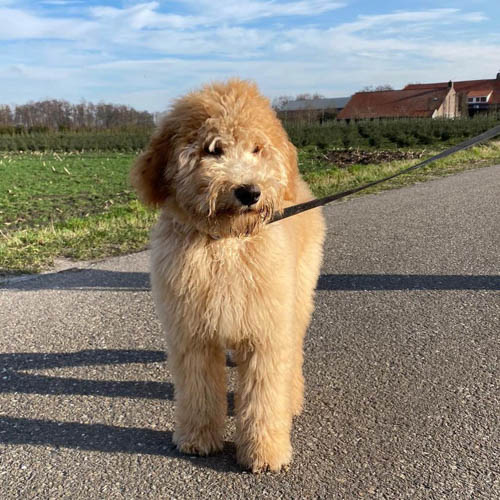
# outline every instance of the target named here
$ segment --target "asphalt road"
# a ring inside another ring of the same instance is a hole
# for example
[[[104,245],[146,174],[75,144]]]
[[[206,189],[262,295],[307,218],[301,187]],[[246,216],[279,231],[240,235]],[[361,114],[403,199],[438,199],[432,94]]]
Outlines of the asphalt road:
[[[407,188],[359,198],[325,208],[329,227],[323,270],[319,281],[315,312],[306,345],[307,400],[304,413],[293,423],[294,462],[287,473],[256,476],[241,471],[234,461],[233,418],[229,417],[225,451],[215,457],[197,458],[178,454],[172,444],[173,411],[172,388],[161,331],[155,316],[149,290],[147,252],[109,260],[75,270],[1,283],[0,289],[0,499],[59,498],[86,499],[143,498],[465,498],[500,498],[500,384],[499,380],[500,280],[500,165],[464,173]],[[233,368],[228,367],[233,390]]]

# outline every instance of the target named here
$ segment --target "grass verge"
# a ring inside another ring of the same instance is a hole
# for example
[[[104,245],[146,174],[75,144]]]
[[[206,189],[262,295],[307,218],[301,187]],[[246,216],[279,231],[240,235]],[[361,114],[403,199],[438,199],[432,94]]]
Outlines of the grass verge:
[[[56,258],[61,257],[77,260],[87,260],[128,253],[145,248],[156,214],[142,206],[137,200],[133,199],[127,184],[127,174],[133,155],[117,154],[107,160],[97,154],[76,159],[73,163],[55,159],[59,170],[51,167],[46,159],[36,159],[35,168],[24,163],[26,159],[22,155],[10,161],[3,156],[3,167],[17,160],[18,177],[13,177],[14,168],[1,170],[5,174],[0,182],[0,203],[3,195],[4,204],[0,206],[0,258],[0,277],[18,274],[39,272],[50,267]],[[352,188],[391,174],[415,163],[415,160],[399,161],[376,165],[354,165],[341,169],[326,161],[317,147],[306,147],[299,151],[300,169],[317,197]],[[367,190],[363,194],[399,187],[474,168],[500,163],[500,142],[493,142],[487,145],[475,147]],[[38,204],[33,208],[33,201],[38,198]]]
[[[299,152],[299,160],[303,176],[310,186],[315,196],[319,197],[353,188],[393,174],[436,153],[438,151],[431,152],[420,160],[397,161],[380,164],[364,165],[354,165],[344,168],[338,168],[323,159],[324,155],[315,147],[306,147]],[[474,147],[468,150],[457,153],[447,158],[434,162],[427,166],[368,189],[353,196],[358,196],[404,186],[456,173],[462,171],[500,163],[500,141]]]
[[[66,221],[35,229],[23,229],[0,236],[0,277],[19,274],[39,272],[51,266],[57,256],[77,260],[88,260],[134,252],[145,248],[149,237],[149,232],[157,215],[143,206],[135,199],[122,207],[114,207],[106,213],[80,218],[71,218]]]

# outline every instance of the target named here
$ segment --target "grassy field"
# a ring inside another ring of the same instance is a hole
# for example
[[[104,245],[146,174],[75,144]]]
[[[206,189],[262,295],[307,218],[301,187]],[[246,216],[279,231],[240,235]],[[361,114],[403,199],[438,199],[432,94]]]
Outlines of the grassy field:
[[[14,274],[39,271],[51,265],[55,257],[65,257],[75,259],[90,259],[129,252],[143,248],[147,241],[149,229],[155,219],[155,214],[141,206],[137,201],[128,183],[128,173],[135,154],[115,153],[5,153],[0,155],[0,274]]]
[[[34,153],[21,154],[0,154],[0,172],[2,172],[0,183],[0,227],[4,227],[8,231],[19,229],[41,227],[74,217],[82,217],[105,212],[115,205],[127,205],[134,197],[125,179],[135,154],[111,153]]]
[[[128,184],[128,173],[135,153],[48,153],[32,152],[28,153],[0,153],[0,276],[36,272],[49,268],[58,257],[80,260],[93,259],[135,251],[146,247],[150,228],[156,217],[155,213],[141,206],[137,201]],[[326,160],[324,146],[308,146],[298,150],[301,171],[317,197],[354,187],[388,175],[419,160],[398,161],[369,165],[356,165],[340,168]],[[372,189],[367,192],[396,187],[463,170],[500,162],[500,141],[469,150],[433,164],[423,169]],[[424,155],[431,156],[430,150]]]

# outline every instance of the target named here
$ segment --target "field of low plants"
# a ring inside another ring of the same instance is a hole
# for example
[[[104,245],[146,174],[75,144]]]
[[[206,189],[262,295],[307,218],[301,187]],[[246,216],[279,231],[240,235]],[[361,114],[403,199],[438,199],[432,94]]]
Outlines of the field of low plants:
[[[10,127],[0,128],[0,151],[11,152],[45,152],[49,151],[64,152],[87,152],[91,151],[104,152],[134,152],[143,148],[151,135],[152,128],[139,128],[111,130],[52,131],[35,128],[28,130]]]
[[[148,133],[136,134],[134,142],[127,139],[133,131],[123,131],[50,133],[43,132],[0,134],[0,277],[29,272],[38,272],[51,266],[56,258],[87,260],[145,249],[156,214],[140,205],[129,185],[128,173],[134,158],[147,141]],[[438,143],[407,145],[399,150],[393,142],[381,142],[384,147],[369,143],[376,129],[383,138],[399,124],[399,132],[409,134],[406,122],[361,122],[357,124],[329,124],[288,128],[291,137],[299,149],[299,161],[301,172],[318,197],[348,189],[393,173],[442,149],[448,144],[481,132],[496,124],[495,120],[479,119],[464,123],[460,121],[441,123],[427,122],[428,131],[440,130]],[[463,170],[500,162],[500,142],[492,142],[458,154],[368,191],[392,188]],[[360,147],[355,149],[342,139],[343,135],[356,138]],[[449,136],[443,134],[447,127],[454,132]]]
[[[333,120],[322,123],[283,123],[291,139],[297,147],[315,146],[319,148],[364,149],[427,148],[431,146],[441,147],[448,144],[453,144],[479,134],[500,123],[500,116],[492,115],[487,116],[479,115],[474,118],[451,120],[440,119],[436,120],[423,119],[369,120],[347,123]],[[28,129],[12,127],[0,127],[0,151],[36,151],[40,152],[47,151],[69,152],[80,151],[104,151],[133,152],[142,149],[146,144],[153,128],[141,127],[133,127],[105,130],[53,131],[39,127]]]
[[[442,147],[446,145],[457,143],[467,138],[475,136],[491,128],[500,123],[500,116],[491,115],[453,120],[439,119],[434,120],[424,119],[374,120],[368,120],[348,123],[344,122],[329,121],[322,124],[317,123],[307,124],[294,123],[284,124],[293,143],[298,147],[314,145],[322,149],[333,148],[359,148],[363,149],[398,148],[417,148]]]

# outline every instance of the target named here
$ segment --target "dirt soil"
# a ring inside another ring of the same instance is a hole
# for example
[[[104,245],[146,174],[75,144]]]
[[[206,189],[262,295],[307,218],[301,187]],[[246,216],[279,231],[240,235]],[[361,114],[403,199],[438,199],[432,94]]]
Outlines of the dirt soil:
[[[377,164],[401,160],[419,159],[425,154],[425,151],[405,151],[397,150],[375,151],[366,151],[354,149],[350,149],[348,150],[333,150],[325,154],[321,154],[321,159],[326,161],[340,168],[344,168],[351,165],[358,164]]]

